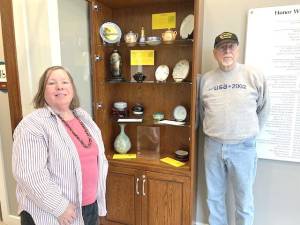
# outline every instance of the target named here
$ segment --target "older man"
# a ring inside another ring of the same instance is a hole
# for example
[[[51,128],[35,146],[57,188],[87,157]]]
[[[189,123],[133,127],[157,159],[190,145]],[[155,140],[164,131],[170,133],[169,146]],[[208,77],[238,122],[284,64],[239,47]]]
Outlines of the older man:
[[[226,205],[225,200],[226,188],[229,181],[232,185],[235,199],[235,219],[236,225],[252,225],[254,212],[253,195],[253,185],[256,173],[256,142],[255,138],[266,119],[269,109],[266,81],[263,74],[250,67],[237,62],[239,54],[239,42],[237,37],[234,33],[228,32],[224,32],[215,38],[213,54],[219,66],[217,69],[208,72],[201,77],[199,86],[200,108],[200,116],[202,120],[205,137],[204,152],[206,180],[208,193],[207,200],[209,211],[209,225],[228,225]]]

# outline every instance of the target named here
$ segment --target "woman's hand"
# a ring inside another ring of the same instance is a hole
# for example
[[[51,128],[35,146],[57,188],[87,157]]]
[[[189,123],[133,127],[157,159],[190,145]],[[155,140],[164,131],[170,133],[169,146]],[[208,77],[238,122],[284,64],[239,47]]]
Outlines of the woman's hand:
[[[68,225],[72,224],[74,220],[76,217],[76,209],[75,205],[74,205],[70,203],[62,215],[59,216],[58,219],[60,225]]]

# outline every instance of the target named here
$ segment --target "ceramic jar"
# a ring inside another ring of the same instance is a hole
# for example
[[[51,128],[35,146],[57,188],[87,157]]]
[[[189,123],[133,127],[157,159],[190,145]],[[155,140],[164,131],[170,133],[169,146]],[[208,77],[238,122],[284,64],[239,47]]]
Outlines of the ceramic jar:
[[[114,49],[110,56],[110,64],[111,78],[112,80],[116,80],[118,81],[123,80],[121,73],[121,69],[122,65],[121,55],[119,54],[118,50]]]
[[[121,124],[123,123],[119,124],[120,128],[120,132],[118,136],[116,138],[114,142],[114,148],[118,153],[123,154],[127,153],[130,149],[131,147],[131,143],[129,137],[126,135],[125,130],[125,124]]]
[[[128,33],[124,35],[124,39],[127,44],[130,45],[136,44],[136,43],[138,39],[138,33],[135,33],[131,31],[128,32]]]

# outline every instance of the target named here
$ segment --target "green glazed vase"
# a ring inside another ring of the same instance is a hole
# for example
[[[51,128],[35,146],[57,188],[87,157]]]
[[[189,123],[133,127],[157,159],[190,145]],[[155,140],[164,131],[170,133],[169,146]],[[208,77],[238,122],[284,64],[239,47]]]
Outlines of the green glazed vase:
[[[125,130],[125,124],[119,124],[120,128],[120,132],[118,136],[116,138],[114,142],[114,147],[115,151],[121,154],[124,154],[128,152],[129,151],[131,147],[131,143],[129,137],[126,135]]]

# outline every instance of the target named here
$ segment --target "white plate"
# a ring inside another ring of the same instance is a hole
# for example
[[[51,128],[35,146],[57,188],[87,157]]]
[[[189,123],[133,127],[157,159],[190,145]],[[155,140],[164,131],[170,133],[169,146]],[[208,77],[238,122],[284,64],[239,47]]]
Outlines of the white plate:
[[[179,105],[177,106],[176,106],[173,112],[174,119],[177,121],[181,122],[185,120],[187,116],[187,111],[184,106],[180,105]]]
[[[169,74],[169,67],[166,65],[161,65],[159,66],[158,66],[155,72],[155,77],[157,81],[162,82],[166,81],[167,78]]]
[[[176,63],[175,67],[174,67],[172,75],[174,80],[176,81],[174,82],[180,82],[184,80],[188,75],[189,71],[189,61],[185,59],[183,59]]]
[[[100,35],[104,42],[111,43],[111,44],[120,42],[120,41],[122,34],[120,29],[118,25],[114,23],[110,22],[103,23],[100,27],[99,31]]]
[[[192,34],[192,33],[194,29],[194,15],[192,14],[190,14],[184,18],[181,24],[180,29],[180,35],[182,39],[187,39],[190,34]]]

